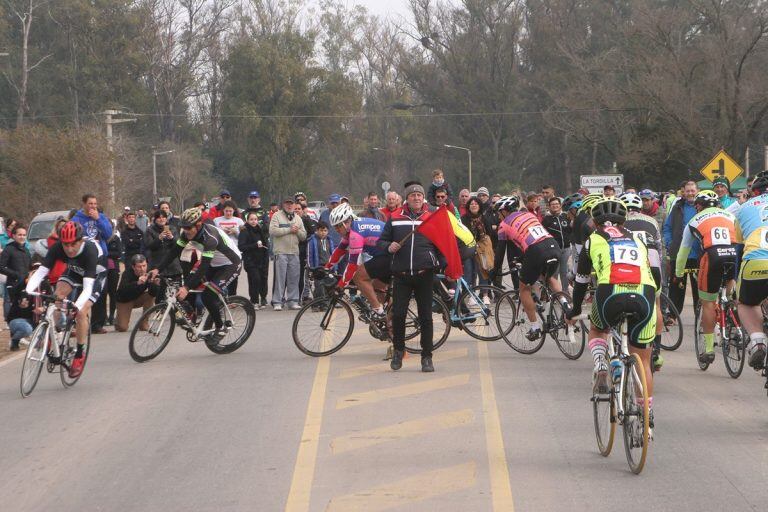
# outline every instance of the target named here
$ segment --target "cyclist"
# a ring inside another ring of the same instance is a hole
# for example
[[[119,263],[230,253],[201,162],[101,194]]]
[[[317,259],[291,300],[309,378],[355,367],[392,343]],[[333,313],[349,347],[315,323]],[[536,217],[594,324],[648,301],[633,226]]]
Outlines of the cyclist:
[[[384,288],[391,278],[390,260],[385,250],[376,245],[384,229],[385,222],[370,218],[358,218],[348,203],[342,203],[331,211],[329,219],[332,225],[341,238],[339,245],[334,251],[324,268],[329,269],[340,261],[344,255],[348,254],[348,263],[343,275],[339,280],[337,286],[343,289],[352,280],[368,300],[374,312],[374,320],[382,320],[385,316],[384,309],[375,290]]]
[[[83,225],[69,220],[61,229],[58,242],[49,249],[40,267],[28,281],[26,289],[27,293],[33,293],[57,262],[65,262],[66,269],[57,282],[54,294],[61,301],[70,295],[75,287],[83,287],[74,304],[76,311],[76,331],[77,344],[76,353],[69,370],[70,377],[75,378],[81,375],[86,361],[84,346],[87,341],[90,322],[90,314],[93,304],[97,302],[102,293],[107,274],[107,258],[99,243],[93,240],[84,238]]]
[[[213,224],[205,223],[200,208],[193,207],[184,211],[181,216],[179,224],[181,232],[176,244],[150,273],[152,279],[177,259],[188,244],[201,252],[200,262],[187,274],[184,285],[179,288],[176,297],[183,302],[191,290],[196,289],[204,282],[218,289],[219,293],[226,294],[227,287],[238,277],[241,266],[241,254],[237,246],[227,234]],[[216,330],[207,337],[208,342],[217,342],[227,333],[220,313],[221,303],[214,291],[206,287],[201,294],[201,299],[209,314],[209,318],[204,328],[209,330],[212,322]]]
[[[630,352],[638,355],[643,362],[649,389],[649,398],[653,395],[653,384],[650,364],[651,352],[649,345],[654,339],[656,331],[656,310],[653,306],[656,290],[648,259],[648,251],[639,234],[631,232],[623,226],[628,212],[623,202],[615,198],[605,198],[598,201],[590,211],[597,228],[585,242],[579,261],[573,299],[573,307],[565,316],[573,323],[573,318],[581,313],[582,304],[594,269],[597,277],[597,286],[590,316],[589,346],[594,360],[593,389],[603,395],[609,391],[607,353],[610,328],[621,314],[628,313],[628,339]],[[650,398],[649,407],[653,404]]]
[[[652,275],[657,289],[656,298],[656,312],[657,318],[661,318],[660,295],[662,283],[661,262],[661,236],[659,226],[653,217],[642,213],[643,201],[639,195],[634,193],[625,193],[620,196],[620,200],[625,204],[628,212],[623,226],[630,231],[639,235],[641,239],[645,244],[648,251],[648,257]],[[661,333],[663,329],[663,322],[657,322],[656,333],[653,344],[652,359],[655,371],[661,370],[664,361],[660,351],[661,347]]]
[[[750,336],[749,351],[749,365],[757,371],[765,366],[766,346],[768,341],[763,330],[763,317],[760,304],[768,297],[768,175],[758,175],[751,186],[753,196],[741,205],[736,215],[738,240],[744,242],[744,249],[738,284],[738,315]]]
[[[711,363],[715,360],[714,345],[715,303],[722,282],[724,265],[729,264],[735,266],[737,260],[735,218],[731,213],[720,208],[719,198],[712,190],[698,192],[693,203],[697,212],[686,225],[676,258],[675,273],[678,278],[683,276],[691,249],[696,242],[702,250],[699,260],[698,288],[701,305],[701,325],[705,342],[705,352],[699,355],[699,361]]]
[[[505,252],[519,250],[521,254],[522,264],[519,274],[520,286],[519,290],[520,298],[531,326],[526,336],[531,341],[536,340],[541,334],[541,323],[537,317],[534,300],[530,289],[542,275],[547,279],[550,289],[554,292],[561,292],[561,285],[555,276],[557,272],[560,249],[555,240],[532,213],[525,211],[519,211],[519,200],[513,196],[504,196],[493,206],[502,219],[498,228],[498,242],[495,253],[494,273],[501,269]]]
[[[593,193],[582,196],[581,205],[573,220],[572,235],[572,242],[575,248],[576,266],[578,265],[578,256],[581,252],[584,243],[594,229],[594,223],[591,217],[591,208],[597,201],[602,200],[604,196],[598,193]]]

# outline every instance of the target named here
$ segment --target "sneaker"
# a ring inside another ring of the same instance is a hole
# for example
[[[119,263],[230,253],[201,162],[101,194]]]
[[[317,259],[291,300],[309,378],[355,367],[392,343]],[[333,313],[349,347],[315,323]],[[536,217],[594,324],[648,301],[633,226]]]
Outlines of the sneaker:
[[[765,364],[766,349],[764,344],[758,343],[752,344],[751,342],[749,349],[749,366],[756,370],[760,370],[764,368]]]
[[[261,307],[264,308],[268,306],[269,305],[266,299],[262,299],[260,303]]]
[[[370,315],[371,320],[374,321],[381,321],[386,320],[386,312],[382,311],[381,313],[375,312],[377,311],[372,311]]]
[[[21,337],[23,338],[20,338],[19,343],[21,345],[28,346],[30,343],[29,339],[25,337]]]
[[[656,354],[653,356],[653,360],[652,362],[654,371],[656,372],[660,371],[663,366],[664,362],[664,358],[660,354]]]
[[[428,373],[431,372],[435,372],[431,356],[421,357],[422,372]]]
[[[209,334],[204,337],[204,341],[209,345],[214,345],[212,346],[218,345],[221,340],[225,337],[228,331],[226,327],[222,326],[222,327]]]
[[[19,345],[18,343],[14,343],[12,342],[9,347],[9,350],[13,352],[19,351],[20,349]]]
[[[282,305],[280,304],[274,304],[273,307],[273,311],[282,311]]]
[[[491,301],[489,296],[485,295],[487,296],[483,296],[482,301],[483,299],[483,303],[485,306],[489,306],[491,305]]]
[[[699,355],[698,359],[700,363],[704,363],[711,364],[715,359],[715,354],[714,350],[709,352],[705,352]]]
[[[301,308],[301,306],[300,305],[296,303],[293,303],[288,306],[289,311],[290,310],[300,310]]]
[[[79,357],[75,357],[72,361],[69,371],[69,377],[73,379],[78,377],[82,374],[85,363],[86,358],[84,354]]]
[[[530,341],[534,341],[538,339],[541,334],[541,329],[537,328],[536,329],[532,328],[526,333],[526,338]]]
[[[608,382],[608,366],[603,357],[596,362],[593,372],[593,393],[600,394],[608,394],[610,389]]]
[[[399,370],[402,366],[402,362],[404,355],[404,351],[395,349],[392,354],[392,358],[390,364],[391,370]]]

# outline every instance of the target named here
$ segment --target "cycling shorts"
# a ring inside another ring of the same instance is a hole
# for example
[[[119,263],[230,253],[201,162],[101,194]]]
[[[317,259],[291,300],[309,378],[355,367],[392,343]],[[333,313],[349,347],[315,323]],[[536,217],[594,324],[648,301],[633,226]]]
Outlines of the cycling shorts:
[[[698,285],[699,295],[703,300],[714,301],[722,283],[724,268],[728,263],[734,269],[737,259],[736,247],[732,246],[714,246],[705,250],[699,261]]]
[[[92,303],[96,303],[102,295],[107,276],[107,272],[102,272],[96,275],[91,296],[88,300]],[[83,284],[83,276],[68,269],[60,276],[59,281],[64,282],[74,288],[81,288]]]
[[[372,279],[376,279],[386,283],[390,282],[392,276],[391,265],[391,257],[386,255],[381,255],[372,258],[363,264],[368,275]]]
[[[768,296],[768,259],[751,259],[742,261],[738,283],[737,293],[739,302],[747,306],[759,306]]]
[[[660,293],[662,288],[662,274],[661,267],[651,266],[650,268],[652,276],[656,285],[657,293]]]
[[[654,340],[656,333],[656,321],[655,290],[652,286],[642,285],[622,285],[602,284],[597,286],[592,304],[590,319],[597,330],[606,331],[613,327],[621,314],[627,314],[627,321],[629,344],[634,347],[643,349]]]
[[[520,280],[527,285],[533,285],[541,276],[549,278],[555,275],[558,269],[558,263],[561,250],[555,240],[551,238],[547,238],[536,243],[528,247],[523,256],[522,265],[519,274]]]
[[[204,280],[218,288],[221,293],[226,296],[228,287],[234,280],[238,278],[241,268],[241,264],[235,265],[231,264],[217,267],[209,267],[206,272]]]

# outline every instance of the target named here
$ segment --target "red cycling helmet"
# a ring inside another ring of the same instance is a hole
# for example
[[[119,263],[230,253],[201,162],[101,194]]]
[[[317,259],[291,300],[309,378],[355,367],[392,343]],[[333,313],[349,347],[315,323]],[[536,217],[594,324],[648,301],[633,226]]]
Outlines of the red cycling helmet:
[[[83,238],[83,230],[82,226],[78,223],[73,221],[68,221],[61,229],[59,236],[61,243],[73,243]]]

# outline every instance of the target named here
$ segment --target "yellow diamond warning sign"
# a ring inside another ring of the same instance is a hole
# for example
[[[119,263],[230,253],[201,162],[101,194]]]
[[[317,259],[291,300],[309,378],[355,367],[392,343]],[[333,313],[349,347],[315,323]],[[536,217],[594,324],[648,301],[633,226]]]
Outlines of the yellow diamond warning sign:
[[[714,158],[701,169],[700,173],[711,182],[720,177],[726,177],[731,183],[744,172],[740,165],[734,160],[723,150],[716,154]]]

